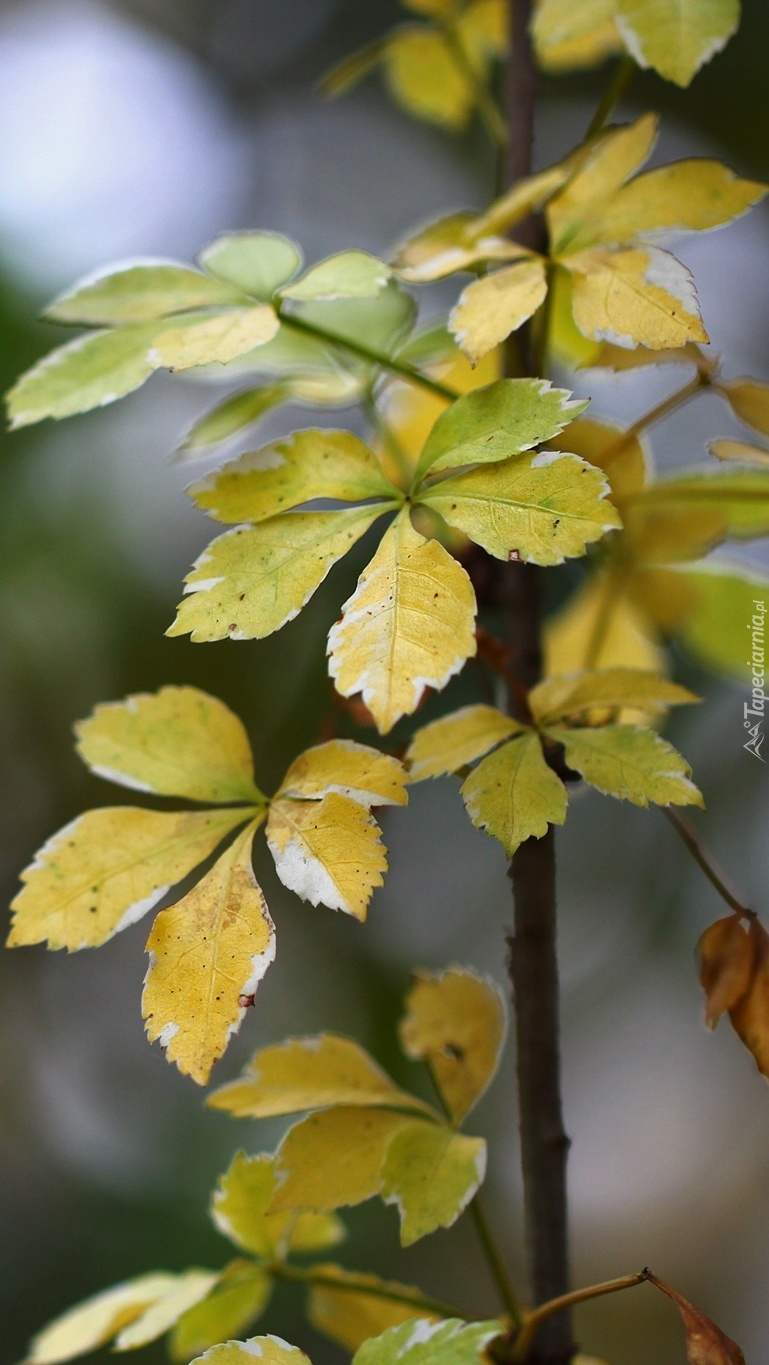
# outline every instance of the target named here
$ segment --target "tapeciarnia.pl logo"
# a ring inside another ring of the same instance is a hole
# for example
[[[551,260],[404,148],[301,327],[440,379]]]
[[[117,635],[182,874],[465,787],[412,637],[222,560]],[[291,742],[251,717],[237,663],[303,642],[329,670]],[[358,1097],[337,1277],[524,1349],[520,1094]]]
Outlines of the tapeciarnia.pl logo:
[[[752,672],[752,686],[751,701],[743,704],[744,726],[749,736],[743,748],[764,763],[760,750],[764,739],[763,724],[765,710],[766,694],[764,689],[765,677],[765,631],[764,626],[766,611],[764,600],[753,600],[753,606],[755,610],[746,628],[751,632],[751,656],[747,663]]]

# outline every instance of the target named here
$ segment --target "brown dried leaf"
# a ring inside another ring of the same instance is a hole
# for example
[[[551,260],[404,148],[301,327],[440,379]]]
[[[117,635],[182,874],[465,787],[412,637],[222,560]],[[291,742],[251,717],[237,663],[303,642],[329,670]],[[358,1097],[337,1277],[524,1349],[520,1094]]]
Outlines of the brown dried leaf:
[[[750,987],[756,956],[756,943],[735,913],[715,922],[703,934],[698,943],[700,962],[700,980],[706,995],[706,1022],[712,1029],[717,1024],[723,1013],[735,1009]]]
[[[689,1365],[745,1365],[745,1358],[739,1346],[729,1338],[705,1315],[698,1310],[677,1292],[649,1272],[647,1279],[672,1300],[678,1306],[686,1331],[687,1357]]]
[[[769,934],[757,920],[752,920],[749,927],[748,934],[753,944],[754,961],[750,985],[738,1002],[729,1010],[731,1023],[744,1044],[752,1054],[761,1073],[769,1078]]]

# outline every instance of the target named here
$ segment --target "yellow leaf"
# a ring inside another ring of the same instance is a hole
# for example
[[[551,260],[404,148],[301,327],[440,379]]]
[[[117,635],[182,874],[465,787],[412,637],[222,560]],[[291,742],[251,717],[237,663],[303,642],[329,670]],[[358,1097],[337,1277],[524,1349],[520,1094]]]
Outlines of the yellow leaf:
[[[312,1267],[315,1273],[323,1276],[323,1283],[311,1283],[308,1312],[312,1326],[353,1353],[365,1342],[379,1335],[388,1328],[413,1319],[437,1320],[435,1316],[424,1311],[419,1290],[383,1279],[375,1275],[353,1274],[336,1265],[324,1264]],[[413,1294],[415,1302],[410,1304],[381,1297],[379,1290],[395,1292],[404,1299]],[[372,1292],[365,1292],[368,1286]]]
[[[332,1213],[322,1213],[307,1212],[299,1214],[293,1224],[289,1240],[290,1251],[299,1252],[315,1252],[335,1246],[345,1239],[347,1231],[342,1220]]]
[[[561,265],[551,263],[551,280],[548,305],[549,327],[548,331],[550,348],[554,358],[573,370],[590,367],[601,350],[600,344],[589,340],[578,328],[574,320],[572,279],[568,271]],[[635,355],[636,352],[621,351],[623,355]]]
[[[329,635],[330,673],[340,694],[347,697],[361,691],[364,703],[371,710],[381,733],[387,733],[402,716],[413,713],[428,686],[440,690],[476,651],[474,628],[475,596],[468,574],[437,541],[427,541],[412,528],[408,512],[402,513],[390,527],[352,595],[344,605],[342,619],[333,626]]]
[[[226,638],[238,640],[265,637],[295,618],[334,566],[386,509],[381,506],[344,511],[287,513],[252,527],[239,526],[217,538],[201,555],[186,580],[188,597],[180,604],[176,620],[166,633],[169,637],[189,633],[195,643]]]
[[[604,614],[607,589],[613,585],[604,575],[592,577],[569,599],[563,609],[547,621],[545,632],[547,674],[567,674],[584,667],[589,644],[596,636],[597,627]],[[630,667],[659,672],[665,668],[665,654],[645,613],[631,600],[622,585],[612,590],[611,605],[593,662],[595,667]]]
[[[466,968],[452,967],[439,974],[418,973],[406,1000],[406,1014],[400,1025],[401,1042],[409,1058],[426,1060],[453,1121],[461,1123],[491,1082],[496,1071],[506,1032],[506,1019],[503,998],[495,982]]]
[[[281,881],[304,900],[349,914],[361,921],[365,920],[372,891],[383,884],[383,874],[387,867],[386,852],[379,838],[379,829],[373,817],[355,801],[332,792],[318,801],[282,799],[274,801],[268,818],[267,839]]]
[[[564,824],[568,800],[564,785],[546,762],[537,735],[532,731],[527,731],[484,759],[465,781],[461,790],[464,801],[473,824],[499,840],[510,857],[527,838],[544,836],[549,824]]]
[[[265,1153],[250,1157],[240,1150],[233,1159],[227,1171],[220,1178],[211,1200],[211,1216],[216,1227],[236,1245],[261,1259],[271,1259],[277,1254],[284,1255],[292,1220],[291,1215],[267,1213],[267,1209],[275,1193],[276,1181],[273,1158]]]
[[[506,0],[470,0],[465,9],[460,12],[457,21],[457,28],[461,38],[468,49],[471,59],[479,66],[484,57],[500,58],[504,56],[508,48],[509,40],[507,7]]]
[[[161,1297],[153,1301],[137,1319],[123,1329],[117,1337],[113,1349],[119,1351],[137,1349],[165,1334],[187,1311],[206,1297],[219,1279],[218,1273],[192,1269],[182,1273],[175,1280],[175,1284]]]
[[[544,725],[589,711],[595,707],[612,709],[626,707],[642,710],[665,710],[671,706],[695,702],[700,699],[693,693],[658,674],[630,668],[615,667],[548,678],[534,687],[529,694],[529,704],[537,723]]]
[[[177,371],[213,363],[224,364],[271,340],[278,332],[280,323],[274,309],[267,303],[246,308],[234,309],[189,321],[179,321],[155,337],[148,352],[148,360],[155,368],[166,367]]]
[[[623,502],[624,531],[628,558],[635,567],[687,561],[701,556],[725,538],[728,524],[726,503],[721,507],[719,498],[711,496],[699,500],[683,497],[667,499],[664,491],[669,481],[662,481],[659,485],[655,483]]]
[[[396,1133],[389,1145],[382,1169],[382,1195],[385,1201],[396,1205],[401,1218],[401,1245],[408,1246],[441,1227],[451,1227],[472,1198],[485,1177],[486,1145],[483,1139],[470,1137],[445,1128],[423,1122],[411,1122]]]
[[[646,604],[658,614],[665,601],[680,598],[680,605],[672,628],[688,651],[712,670],[749,682],[753,674],[752,653],[761,643],[760,636],[751,634],[762,627],[762,617],[756,610],[765,603],[769,590],[768,578],[743,564],[732,564],[722,561],[708,561],[665,574],[665,583],[656,585],[652,603]],[[660,586],[665,594],[661,604],[659,596]]]
[[[769,466],[769,450],[745,442],[727,439],[717,439],[708,443],[709,452],[716,458],[724,462],[734,462],[762,466]]]
[[[681,804],[704,805],[701,794],[690,778],[691,768],[674,748],[652,731],[644,727],[628,725],[608,725],[600,728],[552,730],[551,737],[564,745],[568,766],[581,773],[589,784],[605,794],[630,801],[639,806]]]
[[[107,1342],[117,1333],[141,1315],[148,1306],[168,1292],[176,1283],[177,1277],[171,1274],[156,1273],[142,1276],[99,1293],[61,1315],[35,1336],[30,1345],[27,1360],[30,1365],[55,1365],[91,1351]]]
[[[400,0],[405,8],[422,15],[437,18],[449,18],[456,12],[458,5],[458,0]]]
[[[236,839],[202,880],[181,901],[158,915],[146,946],[150,961],[141,1002],[149,1041],[159,1040],[168,1058],[200,1084],[206,1084],[213,1066],[240,1025],[257,987],[276,954],[274,928],[262,893],[255,880],[251,864],[251,847],[256,821]]]
[[[479,467],[430,487],[420,494],[418,499],[439,512],[450,525],[459,529],[494,556],[504,560],[517,558],[543,565],[552,565],[585,553],[585,546],[621,524],[616,508],[605,499],[608,488],[604,475],[573,454],[546,451],[535,454],[526,452],[489,467]]]
[[[758,467],[742,469],[729,468],[687,472],[677,477],[661,480],[645,490],[635,501],[642,510],[669,512],[682,518],[687,514],[695,518],[701,513],[712,514],[722,519],[722,534],[735,538],[748,539],[769,534],[769,472]]]
[[[381,1187],[381,1169],[388,1148],[397,1132],[414,1121],[406,1115],[382,1108],[348,1106],[319,1111],[300,1121],[285,1135],[275,1156],[279,1186],[272,1206],[277,1211],[297,1208],[326,1211],[360,1203],[378,1194]]]
[[[715,1027],[722,1014],[737,1006],[750,987],[756,960],[756,941],[746,930],[737,914],[732,914],[715,922],[702,935],[697,944],[700,961],[700,980],[706,995],[706,1021],[711,1028]]]
[[[322,497],[354,502],[380,497],[392,497],[394,491],[372,451],[353,433],[345,431],[307,429],[242,456],[189,487],[188,492],[195,503],[219,521],[232,524],[242,522],[258,523],[314,499]]]
[[[347,797],[368,808],[383,805],[406,806],[408,799],[406,788],[408,775],[398,759],[351,740],[327,741],[307,750],[289,767],[277,795],[303,799],[318,799],[332,793]]]
[[[474,104],[473,88],[467,76],[459,67],[447,39],[436,29],[419,26],[407,26],[394,30],[383,57],[387,82],[394,97],[408,112],[453,131],[463,128],[469,120]]]
[[[307,1356],[298,1348],[273,1335],[262,1335],[243,1341],[232,1340],[216,1345],[205,1353],[204,1359],[207,1365],[253,1365],[254,1358],[258,1357],[262,1365],[311,1365]]]
[[[659,74],[681,86],[687,86],[701,66],[723,48],[738,26],[740,14],[740,0],[617,0],[617,23],[624,42],[636,62],[643,67],[653,67]]]
[[[450,315],[449,326],[462,350],[474,364],[532,316],[542,304],[547,294],[546,264],[539,258],[531,258],[486,275],[467,287]]]
[[[585,367],[610,369],[615,372],[622,372],[650,366],[671,365],[692,365],[706,375],[712,373],[715,367],[715,359],[693,343],[687,343],[684,347],[661,351],[654,351],[644,347],[639,347],[631,351],[608,343],[604,343],[595,349],[589,359],[584,362]]]
[[[21,876],[25,885],[12,904],[15,917],[8,941],[9,947],[46,942],[52,948],[74,950],[100,945],[139,918],[213,852],[226,835],[254,813],[246,809],[176,813],[157,812],[130,807],[90,810],[50,838]]]
[[[769,435],[769,385],[750,378],[739,378],[731,380],[719,380],[716,386],[718,392],[725,397],[738,418],[764,435]]]
[[[597,64],[620,49],[621,43],[614,19],[615,0],[582,0],[576,5],[573,0],[541,0],[535,11],[532,31],[539,63],[547,70],[555,72]]]
[[[476,221],[471,213],[461,212],[443,218],[427,226],[398,247],[393,267],[403,279],[411,283],[423,283],[437,280],[454,273],[467,270],[486,261],[516,259],[530,254],[525,248],[491,232],[476,232]]]
[[[272,1278],[253,1261],[233,1261],[222,1273],[217,1284],[209,1296],[183,1314],[173,1328],[169,1338],[169,1353],[172,1360],[182,1365],[221,1342],[238,1336],[260,1317],[269,1300],[273,1285]]]
[[[580,415],[565,433],[556,436],[550,443],[554,448],[572,452],[605,472],[609,481],[613,500],[622,508],[625,499],[643,488],[646,482],[649,461],[647,448],[639,437],[625,439],[622,429],[608,422]]]
[[[564,257],[562,262],[572,274],[574,319],[579,329],[593,341],[607,341],[629,348],[642,344],[654,350],[681,347],[688,341],[707,342],[708,338],[701,321],[695,290],[688,270],[671,254],[656,247],[645,246],[637,248],[595,248]]]
[[[207,1102],[211,1107],[224,1110],[236,1117],[263,1118],[290,1114],[312,1109],[342,1106],[389,1106],[433,1112],[421,1101],[399,1088],[364,1050],[352,1040],[332,1034],[295,1039],[265,1048],[255,1054],[241,1078],[212,1093]]]
[[[98,705],[90,718],[75,725],[78,752],[91,769],[102,777],[142,791],[213,803],[236,801],[263,802],[264,798],[254,783],[251,748],[243,724],[221,701],[195,688],[168,686],[153,694],[135,694],[121,702]]]
[[[561,162],[519,181],[492,204],[483,214],[476,216],[468,226],[468,238],[478,243],[489,235],[493,237],[508,233],[533,212],[540,209],[563,185],[583,156],[581,148]]]
[[[526,728],[491,705],[475,704],[461,709],[423,727],[416,733],[406,754],[412,782],[456,772],[504,740]]]
[[[602,213],[570,242],[569,251],[600,243],[623,243],[648,233],[676,231],[705,231],[722,225],[743,214],[766,194],[766,185],[739,178],[719,161],[702,158],[694,158],[673,163],[644,173],[622,188],[604,207]]]
[[[547,214],[553,254],[559,254],[569,249],[571,241],[581,233],[586,225],[601,217],[605,205],[616,193],[630,176],[645,163],[654,147],[658,131],[658,117],[654,114],[646,114],[631,124],[610,129],[599,137],[579,163],[574,174],[564,187],[548,205]]]
[[[504,1335],[505,1329],[500,1322],[467,1323],[458,1319],[448,1319],[433,1323],[410,1321],[389,1329],[379,1337],[364,1343],[354,1358],[354,1365],[420,1365],[477,1365],[488,1358],[485,1348],[496,1337]]]

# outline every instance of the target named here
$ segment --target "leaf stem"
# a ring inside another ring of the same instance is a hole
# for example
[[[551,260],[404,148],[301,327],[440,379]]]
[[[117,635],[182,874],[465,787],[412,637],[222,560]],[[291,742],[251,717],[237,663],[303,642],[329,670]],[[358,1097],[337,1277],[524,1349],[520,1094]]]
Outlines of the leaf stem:
[[[585,653],[583,665],[586,670],[595,668],[607,636],[614,608],[625,574],[625,568],[614,558],[606,569],[606,577],[602,586],[602,594]]]
[[[635,60],[626,53],[618,62],[610,81],[588,127],[585,137],[585,142],[589,142],[601,132],[618,104],[625,94],[635,72],[636,68]]]
[[[490,137],[498,149],[504,148],[507,142],[507,129],[501,113],[488,88],[473,65],[457,27],[450,19],[445,19],[441,26],[442,31],[460,72],[465,78],[472,89],[476,107]]]
[[[730,885],[728,880],[718,867],[690,820],[679,811],[671,807],[663,807],[662,812],[668,819],[707,878],[727,905],[736,913],[742,917],[753,918],[756,913],[745,905],[743,900]]]
[[[467,1320],[465,1314],[448,1304],[417,1291],[413,1292],[386,1284],[372,1284],[366,1274],[357,1275],[353,1272],[345,1272],[345,1278],[341,1279],[312,1267],[304,1268],[278,1261],[268,1267],[269,1273],[276,1278],[353,1293],[362,1293],[424,1311],[441,1318],[456,1318]]]
[[[609,461],[624,450],[631,442],[653,425],[687,402],[710,385],[709,376],[699,370],[694,378],[643,414],[613,441],[604,448],[601,453],[602,460]]]
[[[373,429],[389,452],[406,487],[407,488],[412,476],[412,469],[408,454],[395,434],[390,423],[386,419],[379,409],[373,396],[369,393],[363,401],[363,410]]]
[[[510,1281],[495,1238],[487,1218],[480,1196],[476,1194],[470,1204],[469,1208],[488,1266],[501,1298],[513,1324],[520,1328],[524,1321],[524,1312]]]
[[[541,1323],[554,1314],[592,1299],[628,1289],[646,1282],[649,1278],[649,1271],[645,1269],[640,1272],[570,1292],[541,1305],[530,1314],[518,1336],[514,1341],[510,1360],[517,1365],[527,1359],[534,1338]]]

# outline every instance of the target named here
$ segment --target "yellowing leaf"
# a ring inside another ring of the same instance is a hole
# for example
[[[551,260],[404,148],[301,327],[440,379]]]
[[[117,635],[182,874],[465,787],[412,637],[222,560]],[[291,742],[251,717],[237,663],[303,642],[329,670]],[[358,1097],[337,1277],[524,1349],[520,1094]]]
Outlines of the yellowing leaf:
[[[252,1365],[255,1356],[265,1365],[311,1365],[308,1357],[298,1348],[273,1335],[264,1335],[251,1338],[242,1342],[235,1340],[216,1345],[207,1352],[204,1358],[208,1365]]]
[[[20,377],[8,393],[6,400],[10,425],[13,430],[48,418],[62,418],[103,406],[120,398],[142,385],[155,368],[148,358],[149,349],[159,330],[159,324],[154,322],[123,327],[117,330],[88,333],[51,352]]]
[[[416,1318],[435,1322],[435,1315],[427,1313],[420,1306],[421,1295],[418,1290],[382,1279],[376,1275],[352,1274],[337,1265],[314,1266],[314,1272],[324,1278],[311,1284],[308,1311],[309,1320],[316,1329],[339,1343],[350,1352],[354,1352],[362,1345],[388,1328]],[[381,1297],[380,1290],[395,1292],[402,1298],[414,1297],[414,1303],[410,1304]]]
[[[546,762],[537,735],[532,731],[527,731],[484,759],[465,781],[461,790],[470,818],[475,826],[485,830],[500,841],[509,857],[529,837],[542,837],[547,831],[548,824],[564,824],[568,799],[564,785]]]
[[[758,469],[716,469],[703,473],[698,471],[658,481],[638,497],[638,504],[641,508],[692,514],[712,512],[721,517],[724,536],[747,539],[769,533],[769,471]]]
[[[483,58],[499,58],[504,56],[507,51],[509,42],[509,27],[506,0],[469,0],[467,6],[458,14],[457,27],[460,37],[468,51],[469,58],[477,66],[482,66]]]
[[[629,348],[641,344],[654,350],[681,347],[688,341],[707,342],[708,338],[701,321],[695,290],[688,270],[668,252],[647,245],[641,248],[594,248],[563,257],[563,263],[572,274],[574,320],[583,334],[594,341],[607,341]]]
[[[271,805],[267,827],[267,840],[281,881],[304,900],[349,914],[364,921],[373,889],[382,885],[387,863],[385,850],[379,838],[379,829],[373,817],[354,800],[333,792],[317,801],[295,800],[282,797]]]
[[[353,1365],[407,1365],[476,1365],[485,1358],[484,1351],[490,1341],[504,1332],[503,1324],[495,1321],[469,1324],[456,1318],[430,1324],[423,1321],[410,1321],[389,1329],[379,1337],[365,1343],[355,1355]]]
[[[251,748],[243,724],[221,701],[195,688],[168,686],[153,694],[136,694],[121,702],[98,705],[92,716],[76,725],[77,749],[88,766],[102,777],[142,791],[214,803],[236,801],[262,803],[264,799],[254,783]]]
[[[700,980],[706,995],[706,1021],[711,1028],[715,1027],[722,1014],[736,1007],[750,986],[756,960],[756,946],[754,938],[745,930],[738,915],[732,914],[715,922],[703,933],[698,942],[698,950],[700,961]]]
[[[258,985],[275,956],[274,928],[263,895],[255,880],[251,864],[253,824],[240,835],[205,876],[181,901],[158,915],[146,946],[150,959],[141,1005],[149,1041],[159,1040],[169,1059],[200,1084],[205,1084],[233,1034],[237,1032]]]
[[[384,510],[381,506],[358,508],[348,511],[290,513],[275,517],[255,527],[237,527],[216,539],[200,556],[186,580],[188,594],[167,634],[173,636],[189,633],[195,642],[224,639],[262,638],[279,629],[297,615],[323,581],[333,564],[353,546]]]
[[[402,765],[396,758],[350,740],[332,740],[307,750],[298,757],[287,771],[278,794],[282,796],[309,799],[319,799],[333,792],[351,799],[368,808],[381,805],[406,805],[408,800],[406,789],[407,775]]]
[[[584,155],[581,149],[561,162],[520,180],[493,203],[484,213],[474,218],[469,226],[468,237],[477,242],[489,235],[506,234],[536,210],[540,209],[564,184]]]
[[[461,1122],[487,1088],[496,1071],[506,1031],[505,1007],[499,988],[491,979],[464,968],[452,967],[439,974],[418,973],[406,1000],[406,1014],[400,1025],[401,1042],[409,1058],[427,1060],[439,1090],[454,1121]]]
[[[386,285],[392,274],[391,268],[384,262],[364,251],[358,250],[348,250],[332,256],[309,268],[300,279],[280,291],[284,298],[299,300],[376,297]]]
[[[254,1055],[241,1078],[224,1086],[212,1094],[207,1101],[211,1107],[228,1111],[236,1117],[263,1118],[337,1106],[391,1106],[431,1111],[419,1100],[398,1088],[390,1078],[358,1044],[346,1038],[331,1034],[295,1039],[262,1049]]]
[[[492,706],[477,704],[461,709],[422,728],[416,733],[406,754],[412,782],[456,772],[507,738],[525,728]]]
[[[13,902],[14,919],[8,943],[11,947],[48,941],[49,948],[74,950],[100,945],[139,918],[213,852],[227,834],[251,815],[248,809],[175,813],[116,807],[89,811],[58,832],[41,848],[32,864],[21,874],[25,885]]]
[[[175,1277],[175,1283],[168,1291],[149,1305],[140,1316],[122,1330],[115,1340],[114,1349],[120,1351],[136,1349],[158,1338],[171,1328],[181,1316],[207,1296],[219,1278],[218,1273],[199,1270],[189,1270]]]
[[[604,575],[590,578],[567,602],[562,610],[547,621],[545,630],[546,664],[548,674],[566,674],[584,667],[588,648],[594,638],[604,611],[607,592],[611,589],[611,609],[606,620],[606,628],[601,634],[593,663],[597,667],[631,667],[658,672],[665,668],[665,655],[658,641],[657,634],[643,611],[628,596],[622,585],[616,585]]]
[[[491,232],[476,233],[473,214],[460,212],[441,219],[422,229],[398,247],[393,267],[403,279],[412,283],[425,283],[471,268],[486,261],[514,259],[529,255],[525,248]]]
[[[734,412],[743,422],[765,435],[769,435],[769,385],[746,377],[730,380],[718,380],[717,390],[726,398]]]
[[[715,359],[693,343],[688,343],[683,347],[660,352],[641,347],[631,351],[605,343],[595,349],[589,359],[582,363],[587,367],[608,369],[618,373],[651,366],[670,365],[680,365],[693,366],[704,374],[711,374],[715,367]]]
[[[626,46],[636,62],[643,67],[652,67],[665,78],[681,86],[687,86],[699,69],[724,47],[738,26],[740,14],[739,0],[617,0],[617,23]]]
[[[103,325],[134,323],[199,308],[221,306],[241,302],[242,294],[237,290],[188,267],[172,262],[148,261],[113,267],[108,271],[99,271],[82,279],[71,289],[60,295],[45,309],[44,316],[51,321],[80,324]]]
[[[609,488],[602,473],[572,454],[548,451],[535,454],[525,452],[491,468],[481,467],[448,479],[420,493],[420,500],[440,513],[449,524],[461,530],[490,553],[501,559],[519,558],[543,565],[561,564],[566,558],[584,554],[586,546],[621,524],[615,507],[605,499]]]
[[[156,335],[148,354],[153,368],[166,367],[177,371],[213,363],[224,364],[271,340],[279,330],[279,320],[273,308],[265,303],[253,307],[234,309],[189,321],[179,321],[172,327]]]
[[[211,1293],[179,1318],[169,1337],[169,1353],[172,1360],[182,1365],[221,1342],[238,1336],[260,1317],[270,1298],[273,1284],[272,1278],[254,1262],[234,1261],[225,1270]]]
[[[288,1131],[275,1154],[279,1185],[272,1207],[277,1211],[297,1208],[327,1211],[362,1202],[379,1193],[381,1185],[380,1173],[386,1152],[396,1133],[414,1121],[406,1115],[382,1108],[344,1106],[320,1111],[302,1120]],[[436,1132],[446,1131],[436,1126]]]
[[[301,504],[322,497],[354,502],[383,496],[392,498],[394,491],[372,451],[360,438],[347,431],[310,429],[292,433],[288,438],[273,442],[257,451],[248,453],[190,487],[188,491],[194,502],[218,520],[227,523],[260,522]]]
[[[762,184],[739,178],[721,162],[704,158],[694,158],[673,163],[644,173],[625,186],[605,205],[601,214],[570,243],[570,250],[593,244],[626,242],[648,233],[675,231],[705,231],[725,224],[744,213],[765,195],[766,187]]]
[[[441,1227],[451,1227],[470,1201],[485,1177],[486,1145],[483,1139],[456,1133],[446,1128],[422,1122],[413,1122],[400,1129],[390,1142],[382,1169],[382,1196],[386,1202],[396,1204],[400,1213],[402,1245],[407,1246]]]
[[[733,462],[764,466],[769,465],[769,450],[749,443],[727,439],[717,439],[708,443],[709,452],[718,459],[724,462]]]
[[[690,1365],[745,1365],[744,1355],[738,1345],[729,1338],[704,1314],[699,1311],[681,1295],[650,1273],[646,1278],[677,1305],[686,1330],[687,1359]]]
[[[420,26],[406,26],[394,31],[384,53],[385,71],[388,84],[395,99],[410,113],[451,130],[462,129],[469,120],[474,101],[473,88],[468,78],[458,65],[451,47],[443,34],[434,29]]]
[[[298,270],[302,262],[301,250],[292,240],[278,233],[245,231],[222,234],[204,249],[199,258],[200,264],[211,274],[237,287],[252,296],[266,300]]]
[[[769,936],[758,920],[751,920],[748,931],[753,951],[753,960],[751,978],[747,989],[729,1010],[731,1023],[743,1043],[753,1056],[759,1071],[769,1078]]]
[[[595,707],[608,708],[628,707],[643,710],[664,710],[671,706],[699,701],[695,694],[655,673],[629,668],[604,668],[604,669],[548,678],[534,687],[529,694],[529,704],[537,722],[544,725],[589,711]]]
[[[484,355],[500,343],[535,313],[546,297],[547,287],[545,264],[540,258],[529,258],[484,276],[467,287],[450,315],[449,325],[460,347],[473,364],[477,364]]]
[[[552,730],[551,737],[564,745],[568,765],[582,774],[587,782],[605,794],[628,800],[639,806],[681,804],[705,805],[701,795],[690,778],[691,768],[673,747],[651,730],[639,726],[623,725],[608,725],[600,728]]]
[[[642,489],[646,481],[647,469],[647,452],[641,439],[636,437],[625,440],[621,429],[607,422],[581,416],[561,435],[556,435],[550,443],[554,448],[574,453],[605,472],[610,483],[612,496],[621,509],[626,498]]]
[[[107,1342],[117,1333],[141,1315],[148,1306],[168,1292],[176,1283],[177,1277],[171,1274],[156,1273],[142,1276],[99,1293],[61,1315],[35,1336],[30,1346],[27,1358],[31,1365],[55,1365],[91,1351]]]
[[[605,206],[630,176],[646,162],[655,144],[658,130],[658,117],[647,113],[630,125],[610,129],[599,137],[578,164],[575,172],[560,192],[549,203],[547,213],[552,249],[555,254],[565,252],[588,224],[601,217]]]
[[[285,1255],[287,1238],[293,1220],[290,1215],[267,1213],[267,1209],[275,1193],[276,1181],[273,1158],[265,1153],[250,1157],[240,1150],[234,1157],[227,1171],[220,1179],[212,1198],[211,1216],[218,1229],[239,1247],[262,1259],[270,1259],[276,1254]]]
[[[753,631],[761,626],[761,614],[756,615],[759,606],[763,606],[769,594],[769,580],[746,566],[709,561],[704,564],[678,570],[669,575],[664,586],[666,596],[670,596],[677,583],[683,585],[686,593],[686,600],[674,628],[681,641],[694,656],[710,668],[747,681],[752,674],[752,635],[746,630],[749,622]]]
[[[414,712],[427,686],[440,689],[476,650],[474,630],[475,596],[467,573],[437,541],[427,541],[412,528],[408,513],[402,513],[390,527],[352,595],[344,605],[341,620],[332,627],[329,636],[330,673],[340,694],[346,697],[360,691],[382,734],[388,732],[400,717]]]
[[[573,0],[541,0],[535,11],[532,31],[539,62],[546,70],[559,71],[597,64],[620,48],[620,39],[614,20],[615,0],[581,0],[576,6]]]
[[[727,533],[727,504],[720,506],[720,500],[712,495],[689,499],[680,493],[669,500],[663,490],[669,481],[663,480],[625,501],[622,508],[628,555],[636,569],[691,560],[704,554],[724,539]]]

